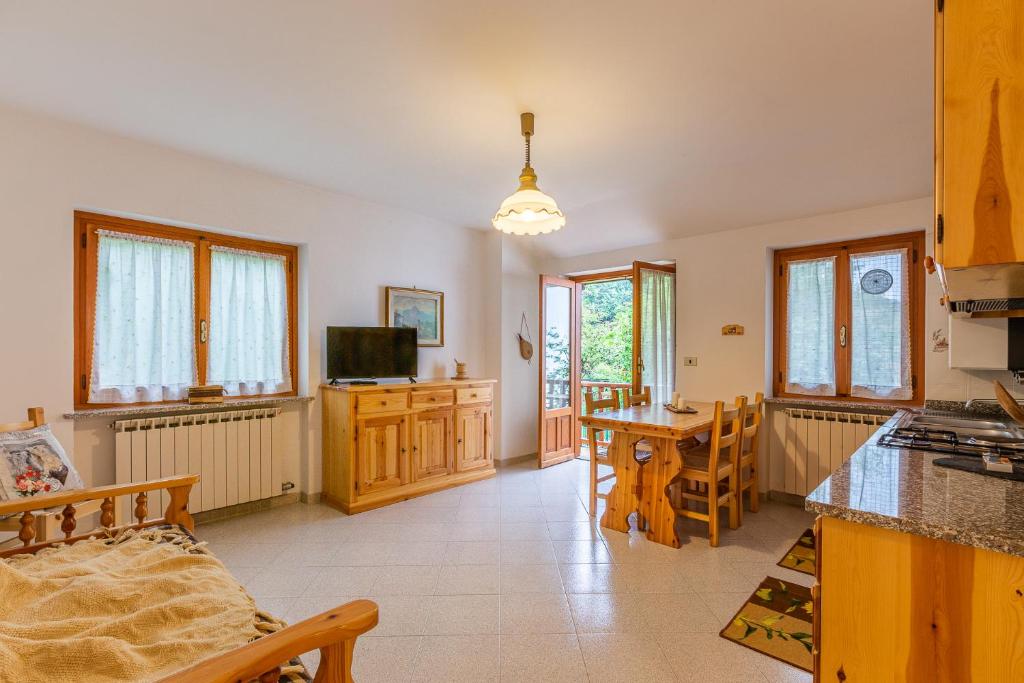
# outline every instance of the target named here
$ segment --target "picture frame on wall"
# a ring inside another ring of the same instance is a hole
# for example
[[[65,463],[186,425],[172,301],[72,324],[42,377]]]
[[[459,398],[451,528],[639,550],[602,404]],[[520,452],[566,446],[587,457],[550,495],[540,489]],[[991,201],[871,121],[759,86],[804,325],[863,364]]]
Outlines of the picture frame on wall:
[[[389,286],[386,289],[386,327],[413,327],[417,329],[417,344],[421,347],[444,347],[444,292]]]

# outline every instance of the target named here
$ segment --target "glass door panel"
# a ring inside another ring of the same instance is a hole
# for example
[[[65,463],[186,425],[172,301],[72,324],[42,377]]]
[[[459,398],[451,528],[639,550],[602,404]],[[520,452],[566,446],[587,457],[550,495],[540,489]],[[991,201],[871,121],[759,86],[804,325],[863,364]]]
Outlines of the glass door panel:
[[[540,399],[538,465],[544,467],[575,457],[575,412],[576,398],[573,389],[578,357],[575,341],[576,319],[576,282],[550,276],[541,276],[540,295],[542,350],[540,354]]]
[[[641,262],[633,263],[634,313],[633,358],[633,388],[638,391],[647,385],[651,388],[653,404],[665,403],[670,400],[675,387],[675,337],[676,305],[675,266]]]

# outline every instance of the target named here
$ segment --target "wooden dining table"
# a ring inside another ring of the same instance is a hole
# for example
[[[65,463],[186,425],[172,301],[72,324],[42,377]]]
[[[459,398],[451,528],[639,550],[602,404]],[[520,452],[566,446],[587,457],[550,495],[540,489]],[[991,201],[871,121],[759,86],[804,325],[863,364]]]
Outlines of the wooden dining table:
[[[615,482],[607,498],[605,511],[600,520],[601,527],[626,532],[630,530],[629,515],[638,510],[647,523],[646,537],[651,541],[678,548],[680,541],[675,530],[676,515],[665,490],[669,483],[681,470],[682,460],[676,446],[677,442],[710,431],[713,421],[714,403],[689,401],[685,405],[696,409],[697,413],[675,413],[660,405],[637,406],[580,416],[580,422],[589,429],[607,430],[613,433],[608,449],[608,462],[614,468]],[[642,468],[635,458],[635,443],[644,439],[651,445],[652,457]]]

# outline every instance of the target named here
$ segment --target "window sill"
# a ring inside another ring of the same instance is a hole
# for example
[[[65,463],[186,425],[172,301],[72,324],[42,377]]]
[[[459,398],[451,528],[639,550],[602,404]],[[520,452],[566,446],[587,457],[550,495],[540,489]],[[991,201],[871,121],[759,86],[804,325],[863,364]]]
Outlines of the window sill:
[[[127,405],[109,408],[82,409],[63,414],[63,418],[75,421],[100,418],[141,417],[184,414],[276,406],[295,403],[308,403],[315,399],[311,396],[278,396],[280,397],[228,398],[221,404],[204,404],[170,403],[151,405]]]
[[[787,396],[783,397],[772,397],[764,399],[767,404],[783,407],[792,407],[814,409],[828,409],[832,410],[853,409],[861,412],[868,411],[879,413],[890,413],[900,410],[911,410],[918,409],[924,406],[895,402],[888,402],[872,400],[840,399],[833,397],[798,397]]]

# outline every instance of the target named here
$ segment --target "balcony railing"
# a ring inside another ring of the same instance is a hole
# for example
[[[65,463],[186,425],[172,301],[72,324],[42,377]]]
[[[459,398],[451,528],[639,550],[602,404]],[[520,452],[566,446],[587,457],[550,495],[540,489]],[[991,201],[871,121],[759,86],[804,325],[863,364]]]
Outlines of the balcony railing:
[[[596,394],[598,399],[608,398],[614,393],[618,393],[619,405],[623,406],[632,384],[626,383],[605,382],[599,381],[581,381],[580,407],[578,412],[582,415],[586,412],[585,395],[589,393]],[[597,435],[597,444],[599,448],[607,448],[611,438],[611,432],[607,430],[600,430]],[[581,441],[582,445],[589,448],[589,444],[586,427],[581,425]]]

